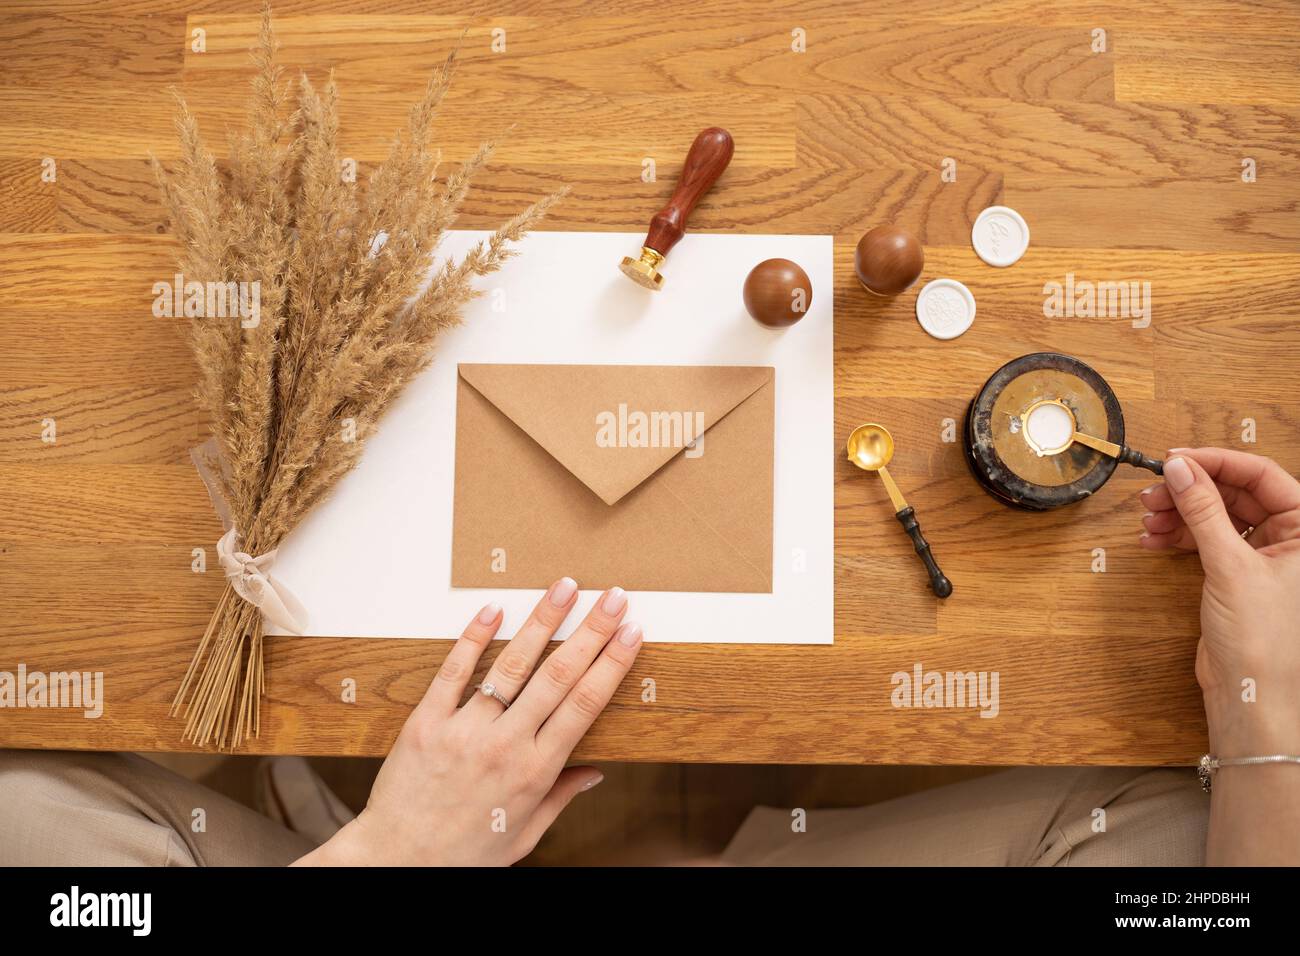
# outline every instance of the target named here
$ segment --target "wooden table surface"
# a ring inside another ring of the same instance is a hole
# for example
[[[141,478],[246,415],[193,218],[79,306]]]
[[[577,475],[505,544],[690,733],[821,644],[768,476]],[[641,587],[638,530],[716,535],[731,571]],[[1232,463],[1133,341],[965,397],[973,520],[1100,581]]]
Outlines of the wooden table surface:
[[[485,228],[562,182],[574,188],[548,228],[639,231],[671,190],[687,146],[700,127],[723,124],[736,137],[735,159],[692,222],[698,231],[835,234],[836,440],[865,419],[888,423],[899,446],[892,472],[908,493],[957,593],[936,602],[877,482],[840,463],[836,471],[836,641],[833,647],[650,646],[579,752],[592,759],[783,762],[1179,764],[1204,749],[1204,725],[1193,670],[1200,582],[1198,559],[1147,554],[1137,544],[1145,473],[1123,468],[1091,501],[1045,516],[1006,511],[978,489],[945,428],[1001,363],[1032,350],[1062,350],[1095,365],[1121,397],[1132,443],[1156,454],[1173,445],[1217,444],[1266,454],[1300,471],[1300,7],[1292,0],[1063,0],[888,0],[880,3],[597,0],[429,4],[412,0],[293,1],[276,5],[283,64],[319,75],[333,67],[343,88],[343,145],[363,168],[377,160],[434,66],[467,27],[461,64],[438,131],[448,158],[462,160],[483,137],[515,124],[459,225]],[[0,746],[187,750],[167,707],[222,584],[211,550],[221,530],[187,455],[206,433],[189,395],[196,372],[173,324],[151,316],[152,284],[175,271],[146,157],[175,158],[169,87],[183,90],[215,144],[240,117],[257,6],[247,0],[10,0],[0,23],[0,669],[103,671],[106,705],[98,721],[69,710],[0,709]],[[315,754],[383,754],[449,646],[438,640],[272,639],[262,734],[251,750]],[[889,221],[911,228],[927,246],[926,274],[966,281],[980,304],[975,327],[954,342],[930,340],[913,319],[914,295],[872,300],[853,279],[852,248],[865,229]],[[891,674],[923,668],[1000,673],[999,712],[893,708]],[[1121,318],[1044,318],[1044,282],[1149,281],[1153,319],[1146,329]],[[988,204],[1010,204],[1032,224],[1033,246],[1008,270],[983,266],[968,245],[972,218]],[[209,573],[190,571],[194,547],[208,548]],[[357,703],[340,702],[343,679],[357,680]],[[657,161],[658,182],[641,182],[643,158]],[[191,51],[194,29],[205,30],[206,52]],[[45,420],[55,420],[57,442],[41,441]],[[940,176],[945,157],[956,161],[955,182]],[[655,701],[642,701],[644,679],[655,680]]]

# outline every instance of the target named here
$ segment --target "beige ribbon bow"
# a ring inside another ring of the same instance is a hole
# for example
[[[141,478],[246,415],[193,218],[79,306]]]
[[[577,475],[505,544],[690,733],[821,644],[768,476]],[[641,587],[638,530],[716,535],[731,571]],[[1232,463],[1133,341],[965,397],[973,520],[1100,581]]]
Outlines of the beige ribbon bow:
[[[221,494],[216,472],[223,469],[219,446],[212,437],[200,445],[190,450],[190,456],[205,486],[212,504],[226,530],[217,544],[218,558],[230,583],[240,597],[257,607],[269,621],[295,634],[303,634],[307,619],[306,609],[286,588],[267,573],[276,556],[276,549],[256,558],[236,549],[239,536],[229,509]]]
[[[267,620],[295,634],[302,634],[306,623],[306,610],[286,588],[269,575],[268,571],[277,553],[276,548],[256,558],[245,552],[236,550],[239,534],[233,524],[217,542],[217,554],[226,576],[239,596],[259,609]]]

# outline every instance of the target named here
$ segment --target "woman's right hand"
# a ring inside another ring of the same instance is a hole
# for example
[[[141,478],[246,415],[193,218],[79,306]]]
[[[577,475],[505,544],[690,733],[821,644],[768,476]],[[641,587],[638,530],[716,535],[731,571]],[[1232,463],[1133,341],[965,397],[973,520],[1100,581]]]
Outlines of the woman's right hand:
[[[1173,449],[1164,467],[1165,482],[1141,492],[1149,513],[1144,516],[1143,546],[1152,550],[1176,548],[1198,550],[1205,575],[1196,671],[1205,701],[1212,753],[1224,757],[1300,753],[1300,483],[1272,460],[1227,449]],[[1247,679],[1254,682],[1254,700],[1245,693]]]

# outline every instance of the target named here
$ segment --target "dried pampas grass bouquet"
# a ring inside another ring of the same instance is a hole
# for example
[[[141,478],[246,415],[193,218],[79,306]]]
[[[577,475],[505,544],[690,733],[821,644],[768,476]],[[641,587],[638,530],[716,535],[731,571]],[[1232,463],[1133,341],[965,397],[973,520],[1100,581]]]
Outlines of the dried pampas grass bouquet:
[[[455,220],[475,172],[489,159],[491,144],[484,144],[463,166],[439,178],[439,155],[429,144],[432,122],[449,83],[455,53],[436,71],[388,154],[363,187],[346,180],[339,154],[337,92],[333,78],[319,91],[303,75],[293,104],[274,60],[276,46],[267,10],[253,56],[256,67],[247,129],[232,140],[229,163],[220,166],[200,140],[197,123],[179,97],[177,122],[182,158],[171,173],[154,165],[175,233],[181,242],[180,270],[184,278],[186,328],[199,369],[196,397],[211,423],[212,440],[194,456],[227,530],[216,550],[228,580],[171,707],[186,719],[186,740],[231,749],[259,731],[259,703],[265,687],[263,619],[300,631],[304,612],[268,572],[279,542],[358,460],[365,442],[396,395],[427,366],[438,334],[458,322],[462,307],[477,294],[472,281],[501,267],[511,248],[562,194],[546,198],[515,216],[459,260],[433,265],[434,246]],[[211,316],[214,287],[240,306]]]

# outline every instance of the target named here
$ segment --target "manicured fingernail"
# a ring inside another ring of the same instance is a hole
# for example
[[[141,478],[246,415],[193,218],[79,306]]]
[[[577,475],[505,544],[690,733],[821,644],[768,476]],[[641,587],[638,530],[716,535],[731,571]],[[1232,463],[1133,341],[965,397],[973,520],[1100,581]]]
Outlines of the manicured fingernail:
[[[495,622],[497,618],[501,613],[501,607],[495,603],[489,603],[482,608],[478,615],[477,619],[478,623],[484,626],[489,626]]]
[[[622,588],[615,587],[607,591],[601,605],[601,610],[606,614],[612,616],[619,614],[626,605],[627,601],[626,594]]]
[[[632,622],[624,622],[616,632],[615,637],[619,642],[626,646],[631,647],[635,646],[640,642],[642,634],[640,626]]]
[[[1166,460],[1163,471],[1167,483],[1175,493],[1181,493],[1191,487],[1195,479],[1193,473],[1185,460],[1181,458],[1176,457]]]
[[[1153,485],[1144,489],[1140,492],[1140,496],[1144,497],[1149,494],[1155,490],[1157,486]]]
[[[551,586],[550,601],[554,607],[564,607],[569,604],[577,590],[577,583],[571,578],[565,576]]]
[[[1190,449],[1183,447],[1174,448],[1168,449],[1168,454],[1174,454],[1188,451]]]
[[[1150,518],[1154,518],[1154,513],[1147,511],[1143,516],[1143,521]]]
[[[593,789],[604,780],[604,774],[598,774],[584,784],[582,790],[585,791]]]
[[[1149,532],[1143,531],[1140,535],[1139,541],[1148,539],[1150,536]]]

